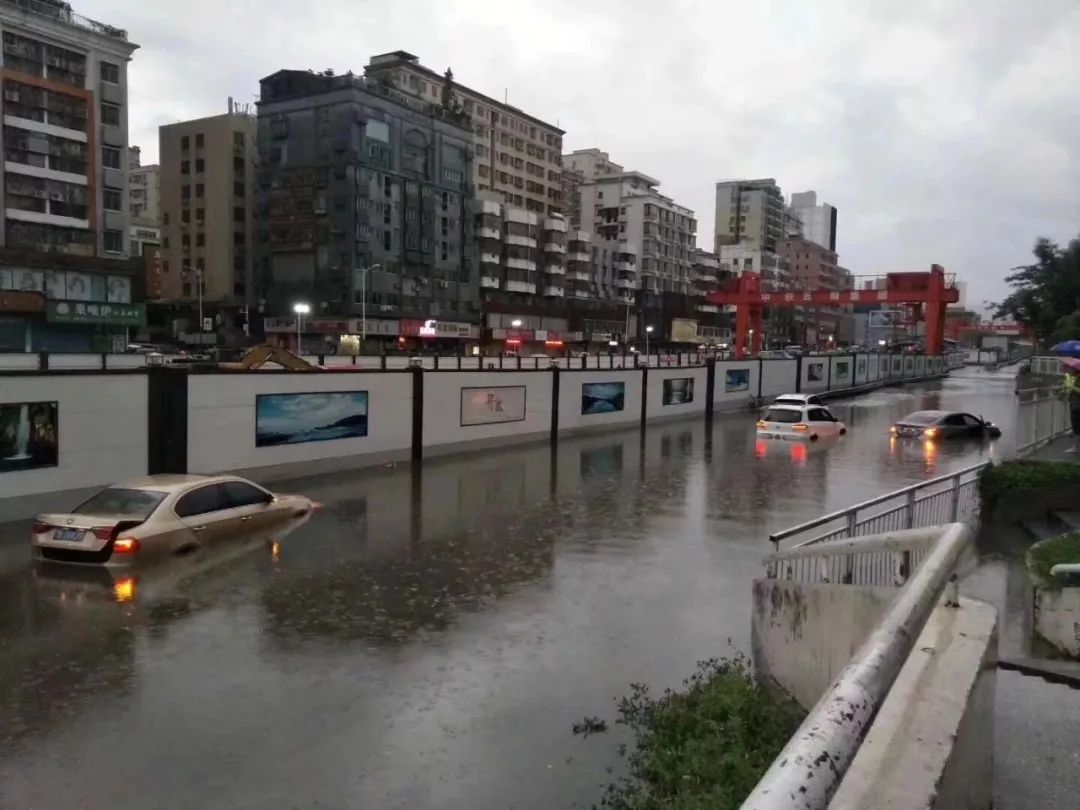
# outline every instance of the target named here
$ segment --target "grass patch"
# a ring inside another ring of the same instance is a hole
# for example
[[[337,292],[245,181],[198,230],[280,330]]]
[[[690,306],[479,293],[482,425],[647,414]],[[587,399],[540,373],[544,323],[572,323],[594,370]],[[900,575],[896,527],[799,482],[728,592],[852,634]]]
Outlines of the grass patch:
[[[620,810],[737,810],[799,725],[805,714],[796,704],[780,699],[755,681],[749,661],[741,654],[729,659],[714,659],[699,663],[697,671],[685,681],[683,691],[666,690],[658,699],[651,696],[646,685],[633,684],[629,695],[617,701],[618,723],[628,726],[635,735],[633,748],[619,747],[631,774],[607,786],[600,806]]]
[[[980,474],[979,487],[983,503],[993,503],[1002,493],[1033,491],[1065,484],[1076,484],[1080,487],[1080,463],[1021,460],[1012,460],[988,467]]]
[[[1054,565],[1066,563],[1080,563],[1080,533],[1073,533],[1049,539],[1035,544],[1027,551],[1025,559],[1028,571],[1035,585],[1044,590],[1059,590],[1062,586],[1064,581],[1051,575],[1051,570]]]

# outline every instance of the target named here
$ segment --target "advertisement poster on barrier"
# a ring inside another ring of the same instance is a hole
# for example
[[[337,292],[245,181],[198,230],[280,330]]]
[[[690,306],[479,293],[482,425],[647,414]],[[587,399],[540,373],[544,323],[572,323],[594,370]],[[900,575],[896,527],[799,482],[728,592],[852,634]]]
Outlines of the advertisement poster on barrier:
[[[856,378],[863,378],[866,376],[867,368],[867,362],[865,358],[861,358],[857,360],[856,371]]]
[[[850,361],[844,360],[846,361],[837,361],[835,368],[835,376],[837,382],[845,382],[850,381]]]
[[[687,319],[673,318],[671,324],[671,342],[680,343],[698,343],[698,321]]]
[[[809,363],[807,367],[807,378],[809,382],[820,382],[825,380],[824,369],[824,365],[821,361],[816,363]]]
[[[694,378],[669,378],[663,380],[663,387],[662,402],[663,406],[687,404],[692,402],[694,397]]]
[[[460,427],[501,423],[525,421],[526,416],[526,386],[503,386],[501,387],[462,387],[460,393]]]
[[[625,399],[625,382],[612,382],[608,383],[582,383],[582,415],[590,415],[618,412],[624,411]]]
[[[909,356],[904,359],[904,374],[910,374],[914,372],[915,365],[914,358]]]
[[[899,375],[902,370],[902,358],[898,357],[894,357],[892,361],[892,375]]]
[[[364,437],[368,435],[368,391],[363,391],[258,395],[256,399],[256,447],[262,447]]]
[[[58,405],[56,401],[42,402],[0,403],[0,473],[46,467],[58,466]]]
[[[725,372],[725,392],[731,392],[748,391],[750,383],[750,371],[747,367],[742,369],[730,369]]]

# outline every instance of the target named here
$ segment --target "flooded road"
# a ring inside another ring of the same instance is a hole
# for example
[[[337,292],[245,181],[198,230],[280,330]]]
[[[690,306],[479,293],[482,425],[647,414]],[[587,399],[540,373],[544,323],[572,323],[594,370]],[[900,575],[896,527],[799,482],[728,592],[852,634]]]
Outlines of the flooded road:
[[[34,576],[19,526],[0,526],[0,807],[181,808],[584,808],[599,800],[608,765],[617,766],[618,732],[582,740],[571,735],[571,724],[589,714],[614,719],[613,701],[637,681],[661,690],[693,672],[697,660],[749,647],[750,581],[759,574],[769,532],[886,491],[1012,451],[1013,381],[972,371],[941,383],[879,391],[830,406],[851,431],[835,445],[758,444],[751,413],[715,418],[710,435],[701,419],[563,440],[554,456],[547,444],[427,461],[418,480],[405,466],[294,481],[276,488],[310,495],[325,507],[282,540],[277,556],[259,543],[201,569],[144,578],[119,604],[111,583]],[[908,411],[937,406],[970,410],[1002,424],[1006,436],[997,444],[894,445],[887,426]]]

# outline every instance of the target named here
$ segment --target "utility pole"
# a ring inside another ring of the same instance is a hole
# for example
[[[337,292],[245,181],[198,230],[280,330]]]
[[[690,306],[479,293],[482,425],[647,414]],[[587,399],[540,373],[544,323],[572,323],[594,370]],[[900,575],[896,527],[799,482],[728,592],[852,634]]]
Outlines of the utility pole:
[[[370,271],[377,269],[382,269],[382,264],[376,264],[365,267],[363,266],[357,268],[361,275],[362,318],[361,344],[366,350],[366,340],[367,322],[366,315],[367,293],[367,276]]]

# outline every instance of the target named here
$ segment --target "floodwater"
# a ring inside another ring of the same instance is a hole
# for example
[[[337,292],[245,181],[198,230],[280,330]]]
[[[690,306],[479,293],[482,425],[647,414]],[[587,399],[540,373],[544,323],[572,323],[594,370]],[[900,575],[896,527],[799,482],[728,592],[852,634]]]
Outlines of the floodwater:
[[[832,406],[851,431],[836,444],[758,444],[751,413],[715,418],[710,436],[702,418],[562,440],[555,455],[545,443],[425,462],[420,478],[404,466],[300,480],[277,488],[309,494],[325,507],[282,539],[276,556],[261,542],[239,546],[208,565],[142,577],[123,594],[89,576],[76,581],[33,573],[27,561],[23,526],[0,526],[0,808],[586,808],[599,798],[622,731],[575,738],[570,726],[588,714],[614,720],[614,702],[635,681],[662,690],[692,673],[698,660],[748,648],[751,580],[760,574],[768,533],[889,490],[1010,452],[1013,381],[972,370],[941,383],[879,391]],[[910,410],[941,405],[979,412],[1006,428],[1000,443],[891,445],[887,425]]]

